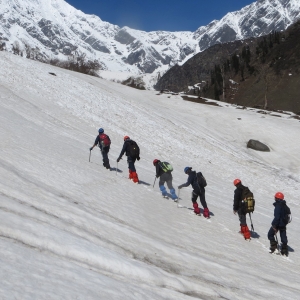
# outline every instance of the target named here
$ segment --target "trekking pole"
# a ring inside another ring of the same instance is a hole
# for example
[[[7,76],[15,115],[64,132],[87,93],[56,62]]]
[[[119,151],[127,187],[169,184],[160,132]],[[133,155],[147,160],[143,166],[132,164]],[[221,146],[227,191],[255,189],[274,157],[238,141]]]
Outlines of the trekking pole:
[[[254,229],[251,216],[251,213],[249,213],[251,224],[251,228],[254,233]]]
[[[178,189],[178,197],[177,204],[177,208],[179,208],[178,203],[179,205],[180,196],[179,198],[180,194],[180,189]]]
[[[154,188],[156,180],[156,175],[155,178],[153,185],[153,189]]]
[[[90,151],[89,157],[89,161],[90,163],[91,153],[91,149]]]

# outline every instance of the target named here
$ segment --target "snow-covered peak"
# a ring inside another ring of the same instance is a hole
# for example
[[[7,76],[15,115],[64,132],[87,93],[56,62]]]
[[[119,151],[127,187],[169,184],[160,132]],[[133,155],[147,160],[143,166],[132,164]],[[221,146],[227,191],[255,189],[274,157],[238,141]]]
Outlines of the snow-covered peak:
[[[102,21],[100,17],[93,15],[88,15],[73,7],[63,0],[1,0],[0,11],[1,22],[0,27],[0,36],[9,50],[14,42],[18,42],[22,50],[27,44],[36,49],[46,58],[64,58],[73,53],[84,53],[89,59],[98,59],[105,70],[127,72],[132,74],[163,73],[175,64],[181,64],[197,53],[215,44],[267,34],[274,30],[282,30],[295,21],[300,17],[300,1],[292,0],[269,0],[257,1],[237,11],[228,13],[220,20],[214,20],[207,25],[199,27],[195,32],[183,31],[174,32],[162,31],[156,31],[146,32],[130,28],[126,26],[122,28],[118,26]]]

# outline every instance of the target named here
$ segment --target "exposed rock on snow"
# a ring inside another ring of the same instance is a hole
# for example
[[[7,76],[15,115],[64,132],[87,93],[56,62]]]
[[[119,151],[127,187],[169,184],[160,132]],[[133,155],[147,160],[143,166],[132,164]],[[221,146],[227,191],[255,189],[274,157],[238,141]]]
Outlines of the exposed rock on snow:
[[[270,151],[269,147],[261,142],[256,140],[250,139],[247,144],[247,148],[250,148],[254,150],[266,152],[270,152]]]

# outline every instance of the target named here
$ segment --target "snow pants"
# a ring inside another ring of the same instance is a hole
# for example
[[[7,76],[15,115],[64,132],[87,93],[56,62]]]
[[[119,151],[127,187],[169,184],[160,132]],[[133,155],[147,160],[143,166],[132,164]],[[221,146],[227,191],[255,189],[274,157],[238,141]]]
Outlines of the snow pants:
[[[287,245],[288,241],[286,233],[286,227],[282,228],[279,228],[278,230],[280,234],[281,242],[283,245]],[[276,233],[273,227],[271,227],[268,233],[268,238],[270,241],[271,242],[275,242],[275,235]]]
[[[103,166],[107,168],[110,168],[109,160],[108,158],[108,154],[110,147],[109,146],[102,149],[100,147],[101,155],[102,153],[103,162]]]
[[[191,199],[193,203],[197,202],[197,200],[198,196],[199,196],[201,204],[204,209],[207,208],[207,204],[205,198],[205,190],[203,187],[203,189],[199,191],[195,190],[193,190],[192,195],[192,199]]]
[[[128,166],[129,170],[133,172],[136,172],[135,166],[134,164],[136,160],[136,158],[133,158],[129,156],[127,158]]]
[[[247,225],[246,220],[246,214],[243,213],[241,209],[238,210],[238,215],[241,227],[242,226]]]

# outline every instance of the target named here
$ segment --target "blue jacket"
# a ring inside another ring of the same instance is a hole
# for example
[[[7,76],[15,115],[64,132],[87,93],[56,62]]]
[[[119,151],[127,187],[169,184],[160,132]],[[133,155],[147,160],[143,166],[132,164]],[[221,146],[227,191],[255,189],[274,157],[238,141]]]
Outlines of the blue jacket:
[[[286,201],[282,200],[278,200],[273,203],[273,204],[275,208],[274,211],[274,218],[271,225],[273,225],[271,226],[277,229],[280,228],[285,228],[286,226],[286,225],[283,220],[284,215],[285,211],[285,209]]]
[[[204,191],[204,187],[200,187],[199,182],[198,184],[197,172],[195,171],[191,171],[189,174],[188,179],[186,183],[181,185],[181,187],[189,187],[187,186],[192,185],[194,192],[198,193],[198,194],[203,192]]]

